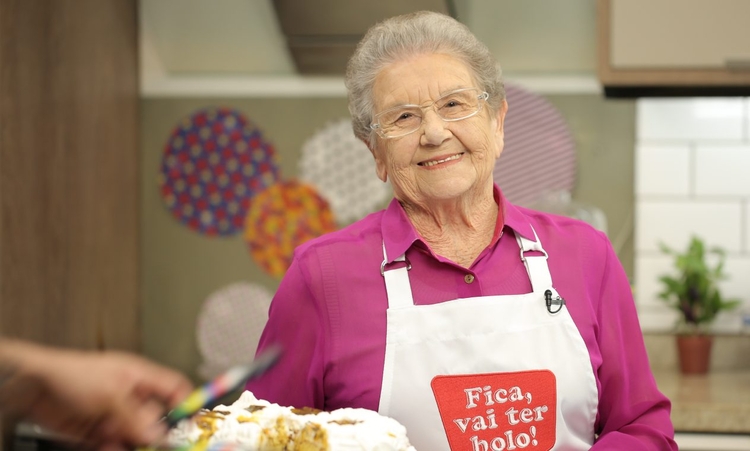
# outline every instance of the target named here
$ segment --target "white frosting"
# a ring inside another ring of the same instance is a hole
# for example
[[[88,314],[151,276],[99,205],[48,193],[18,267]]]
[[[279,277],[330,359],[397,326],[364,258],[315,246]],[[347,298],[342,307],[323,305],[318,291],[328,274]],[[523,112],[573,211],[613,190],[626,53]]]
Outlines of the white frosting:
[[[330,413],[331,421],[327,425],[329,444],[331,451],[346,450],[375,450],[379,451],[404,450],[414,451],[407,438],[405,427],[392,418],[381,416],[376,412],[368,410],[347,408],[336,410]],[[345,424],[349,421],[359,421],[355,424]]]
[[[250,451],[272,450],[293,451],[305,444],[305,448],[332,451],[415,451],[407,439],[405,427],[395,420],[369,410],[348,408],[325,412],[304,414],[294,413],[292,409],[256,399],[252,392],[246,391],[231,406],[219,405],[211,411],[205,410],[188,420],[183,421],[170,431],[167,441],[170,446],[176,447],[187,446],[207,438],[209,446],[219,443],[238,444]],[[308,447],[314,443],[319,446],[315,448]]]

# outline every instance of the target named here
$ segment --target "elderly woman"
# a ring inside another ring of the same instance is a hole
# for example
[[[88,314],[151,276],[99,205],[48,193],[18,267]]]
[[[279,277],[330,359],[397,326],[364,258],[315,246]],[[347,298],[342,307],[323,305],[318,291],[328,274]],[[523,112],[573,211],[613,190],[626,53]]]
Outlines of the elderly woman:
[[[424,12],[391,18],[369,29],[349,62],[346,78],[354,132],[371,149],[379,179],[392,185],[395,198],[386,209],[300,247],[274,298],[259,349],[280,342],[288,352],[266,377],[247,386],[258,396],[281,404],[326,409],[358,407],[376,410],[403,423],[414,446],[420,451],[463,450],[559,449],[654,450],[675,449],[669,402],[658,390],[650,370],[628,280],[606,236],[580,221],[533,211],[510,204],[492,179],[493,166],[503,150],[504,120],[508,107],[499,70],[488,49],[461,23],[438,13]],[[544,176],[528,169],[529,177]]]

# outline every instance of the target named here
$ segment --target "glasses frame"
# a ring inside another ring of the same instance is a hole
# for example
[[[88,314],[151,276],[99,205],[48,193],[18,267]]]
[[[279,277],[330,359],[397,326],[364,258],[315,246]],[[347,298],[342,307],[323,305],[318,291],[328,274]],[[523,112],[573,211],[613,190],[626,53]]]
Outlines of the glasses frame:
[[[462,88],[446,93],[436,100],[424,106],[413,104],[405,104],[396,106],[385,110],[373,116],[373,122],[370,123],[369,128],[377,133],[382,139],[390,139],[399,138],[415,132],[421,128],[423,123],[422,119],[424,115],[420,118],[420,122],[419,126],[412,130],[407,132],[395,135],[386,135],[379,123],[378,119],[385,114],[398,109],[407,108],[420,108],[423,112],[428,108],[434,108],[435,104],[444,98],[457,93],[472,90],[479,92],[477,98],[479,101],[476,111],[464,117],[451,119],[444,118],[435,110],[438,117],[445,122],[454,122],[470,118],[477,115],[482,109],[483,104],[488,100],[489,95],[486,91],[482,91],[478,88],[470,87],[472,88]]]

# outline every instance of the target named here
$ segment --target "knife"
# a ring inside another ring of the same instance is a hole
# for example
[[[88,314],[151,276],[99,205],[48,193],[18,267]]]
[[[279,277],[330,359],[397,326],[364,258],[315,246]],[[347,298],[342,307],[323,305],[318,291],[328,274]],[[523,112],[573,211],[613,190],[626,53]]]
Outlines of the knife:
[[[174,427],[179,421],[192,416],[213,401],[230,392],[237,389],[247,381],[258,377],[275,364],[282,353],[281,346],[272,344],[259,354],[250,364],[234,366],[211,381],[195,390],[182,402],[165,416],[168,428]]]

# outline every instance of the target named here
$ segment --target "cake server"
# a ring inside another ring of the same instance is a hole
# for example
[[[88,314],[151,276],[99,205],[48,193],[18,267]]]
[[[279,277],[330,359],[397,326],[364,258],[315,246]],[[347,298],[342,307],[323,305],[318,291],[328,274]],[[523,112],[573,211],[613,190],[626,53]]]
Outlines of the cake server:
[[[275,364],[282,353],[281,347],[277,344],[268,347],[255,358],[251,364],[234,366],[211,381],[193,391],[185,400],[167,414],[166,421],[169,428],[175,426],[180,420],[190,417],[209,404],[230,392],[237,389],[247,381],[258,377]]]

